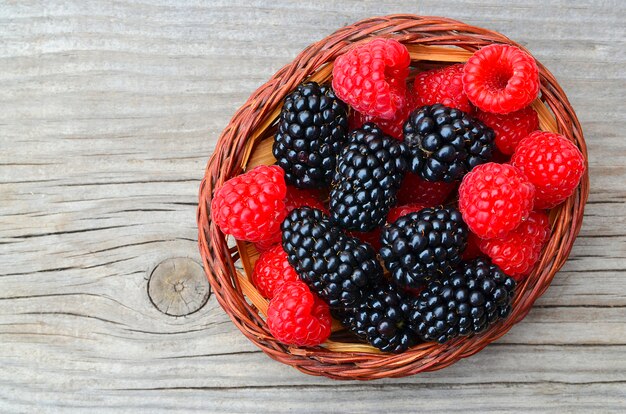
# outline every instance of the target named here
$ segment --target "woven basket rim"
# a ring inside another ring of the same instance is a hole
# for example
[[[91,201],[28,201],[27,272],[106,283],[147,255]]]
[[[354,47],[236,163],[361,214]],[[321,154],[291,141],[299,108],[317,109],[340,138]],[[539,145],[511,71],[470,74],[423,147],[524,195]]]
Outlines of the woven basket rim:
[[[199,235],[198,240],[204,268],[217,300],[241,332],[271,358],[292,366],[309,375],[323,375],[333,379],[368,380],[389,377],[400,377],[444,368],[463,358],[473,355],[503,335],[527,315],[535,300],[545,292],[556,273],[565,263],[581,226],[589,189],[588,167],[577,191],[562,204],[551,211],[552,235],[533,273],[518,286],[511,315],[482,334],[453,340],[443,345],[431,343],[421,344],[401,354],[390,354],[367,352],[346,352],[319,347],[311,348],[298,348],[284,345],[272,337],[256,307],[248,303],[244,297],[241,279],[234,264],[239,255],[235,249],[229,248],[226,238],[210,220],[210,205],[214,191],[228,179],[241,173],[250,156],[250,151],[275,119],[283,99],[293,88],[304,80],[329,75],[321,72],[338,56],[354,45],[381,36],[390,37],[415,48],[437,46],[452,47],[471,52],[491,43],[505,43],[526,49],[499,33],[443,17],[399,14],[365,19],[343,28],[304,49],[294,60],[275,73],[267,82],[257,89],[235,114],[220,136],[214,152],[208,161],[204,177],[200,186],[197,216]],[[552,113],[555,129],[576,144],[583,154],[587,168],[587,149],[580,124],[570,103],[555,77],[538,61],[541,83],[541,104]]]

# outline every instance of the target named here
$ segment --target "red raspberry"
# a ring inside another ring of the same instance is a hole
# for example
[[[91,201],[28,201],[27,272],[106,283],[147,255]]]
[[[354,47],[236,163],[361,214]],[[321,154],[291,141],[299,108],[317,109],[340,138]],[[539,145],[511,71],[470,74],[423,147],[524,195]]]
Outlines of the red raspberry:
[[[403,140],[403,127],[411,112],[415,108],[415,104],[410,96],[406,96],[404,107],[399,108],[392,119],[385,119],[368,115],[365,115],[357,111],[352,111],[349,120],[351,130],[359,128],[364,124],[368,122],[372,122],[382,129],[382,131],[390,136],[399,140]]]
[[[211,211],[213,220],[225,234],[229,234],[237,239],[254,242],[266,239],[277,232],[286,214],[284,199],[286,192],[286,187],[283,170],[277,166],[259,166],[241,175],[226,181],[223,186],[216,190],[211,205]]]
[[[473,109],[463,89],[462,77],[464,64],[455,64],[444,68],[431,70],[417,74],[414,83],[414,91],[416,95],[416,107],[418,107],[440,103],[448,107],[455,108],[467,113],[471,113]]]
[[[406,173],[399,190],[397,194],[398,205],[417,203],[430,207],[442,204],[450,194],[456,188],[456,183],[436,182],[426,181],[416,174],[410,173]]]
[[[358,46],[350,50],[336,59],[334,64],[332,86],[337,96],[358,111],[364,114],[385,119],[392,119],[398,109],[405,105],[406,87],[406,80],[409,72],[410,58],[407,48],[396,40],[392,39],[377,38],[363,45]]]
[[[319,192],[313,189],[301,189],[291,186],[287,186],[287,192],[284,200],[285,204],[285,216],[290,213],[293,209],[304,206],[318,209],[323,211],[328,214],[328,210],[321,201],[321,198]],[[282,234],[279,227],[276,232],[267,238],[254,244],[258,251],[262,252],[267,250],[277,243],[281,242]]]
[[[492,259],[493,263],[497,265],[508,275],[519,281],[529,274],[538,260],[542,249],[549,237],[550,233],[550,227],[547,213],[534,211],[518,227],[507,234],[502,238],[486,239],[480,241],[480,249]]]
[[[470,231],[468,234],[467,242],[467,246],[462,255],[462,260],[469,261],[483,255],[479,247],[481,240],[477,235]]]
[[[311,293],[306,284],[300,281],[285,282],[275,293],[268,306],[267,323],[271,333],[278,340],[288,345],[305,346],[315,346],[324,342],[330,336],[331,320],[329,306],[318,297]]]
[[[501,237],[518,226],[529,214],[533,207],[533,200],[535,193],[534,187],[520,170],[510,165],[505,164],[487,163],[476,167],[464,177],[459,189],[459,209],[469,229],[481,238]]]
[[[535,131],[521,141],[511,159],[511,164],[522,170],[536,189],[535,207],[538,209],[551,208],[559,204],[574,193],[586,168],[584,157],[578,148],[564,136],[549,132]]]
[[[539,119],[537,113],[532,107],[529,106],[518,111],[507,114],[497,114],[481,111],[477,111],[476,116],[479,119],[489,127],[493,129],[496,135],[495,143],[501,153],[507,155],[511,155],[520,141],[529,134],[539,128]]]
[[[482,48],[474,53],[465,65],[463,77],[463,84],[464,90],[471,102],[483,111],[504,114],[519,110],[527,106],[537,97],[539,90],[539,79],[537,66],[533,57],[515,46],[499,44],[494,44]]]
[[[391,208],[387,216],[387,222],[391,223],[395,222],[399,218],[410,213],[419,211],[427,207],[425,205],[417,203],[414,203]]]
[[[289,264],[287,255],[281,244],[276,244],[262,253],[256,262],[252,274],[252,281],[262,295],[266,298],[271,299],[274,295],[276,290],[286,282],[299,280],[295,269]]]

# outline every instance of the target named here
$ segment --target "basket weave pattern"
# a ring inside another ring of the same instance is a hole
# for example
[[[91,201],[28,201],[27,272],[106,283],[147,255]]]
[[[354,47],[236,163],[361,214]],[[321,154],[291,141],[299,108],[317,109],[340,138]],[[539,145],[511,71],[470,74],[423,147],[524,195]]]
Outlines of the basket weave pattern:
[[[552,235],[533,273],[518,286],[510,316],[479,335],[451,340],[445,344],[424,343],[398,355],[384,354],[367,345],[328,341],[323,347],[301,348],[285,346],[272,337],[263,319],[267,304],[250,283],[245,275],[237,270],[234,263],[240,258],[245,271],[249,276],[256,253],[247,243],[238,243],[238,248],[229,248],[225,237],[211,220],[210,207],[214,191],[227,180],[256,165],[273,163],[271,145],[274,128],[284,97],[304,80],[329,81],[332,71],[332,62],[353,45],[366,42],[373,37],[392,37],[408,47],[413,65],[465,62],[475,50],[493,43],[511,44],[526,50],[501,34],[445,18],[408,15],[393,15],[367,19],[341,29],[324,39],[309,46],[258,89],[236,113],[220,137],[214,153],[210,159],[200,188],[198,214],[199,244],[205,270],[219,303],[242,333],[272,358],[312,375],[323,375],[331,378],[367,380],[388,377],[399,377],[444,368],[463,358],[473,355],[506,333],[515,324],[526,316],[536,299],[542,295],[566,260],[581,226],[589,188],[588,174],[584,175],[579,189],[562,204],[551,211]],[[551,73],[538,61],[542,95],[532,104],[539,115],[541,129],[559,132],[575,143],[587,160],[587,152],[580,124],[565,94]]]

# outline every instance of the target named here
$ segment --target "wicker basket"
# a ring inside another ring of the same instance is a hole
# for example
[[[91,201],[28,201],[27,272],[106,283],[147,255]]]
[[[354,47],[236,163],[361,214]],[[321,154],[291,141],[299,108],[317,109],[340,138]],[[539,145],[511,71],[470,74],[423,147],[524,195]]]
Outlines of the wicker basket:
[[[460,359],[474,354],[503,335],[516,323],[525,317],[536,299],[541,296],[566,260],[581,226],[584,207],[588,194],[588,174],[584,176],[578,190],[565,202],[551,211],[552,235],[533,273],[518,286],[511,315],[480,335],[454,339],[443,345],[432,343],[421,344],[401,354],[385,354],[368,345],[331,340],[316,348],[300,348],[283,345],[272,337],[264,321],[267,302],[247,279],[258,255],[251,243],[239,243],[231,249],[224,236],[210,219],[210,206],[214,191],[227,180],[256,165],[275,163],[271,150],[276,121],[284,97],[303,80],[328,81],[331,77],[333,61],[350,47],[376,36],[391,37],[406,45],[411,55],[412,65],[424,67],[466,61],[473,51],[492,43],[516,44],[501,34],[445,18],[408,15],[393,15],[367,19],[341,29],[324,39],[308,47],[255,92],[236,113],[220,137],[200,187],[198,214],[199,244],[205,270],[218,301],[241,332],[272,358],[312,375],[323,375],[331,378],[367,380],[388,377],[400,377],[447,367]],[[538,62],[541,85],[541,96],[532,105],[539,115],[541,129],[561,133],[573,141],[587,158],[585,142],[579,122],[565,94],[551,73]],[[244,272],[235,267],[239,259]]]

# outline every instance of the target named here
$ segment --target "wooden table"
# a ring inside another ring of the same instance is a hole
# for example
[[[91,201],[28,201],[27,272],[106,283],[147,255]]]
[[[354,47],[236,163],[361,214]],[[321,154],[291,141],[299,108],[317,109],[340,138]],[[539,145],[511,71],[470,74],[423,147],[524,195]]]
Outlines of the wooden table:
[[[0,0],[0,412],[117,411],[154,413],[168,410],[216,412],[509,412],[626,412],[626,200],[625,4],[618,0],[597,2],[495,1],[397,1],[387,7],[378,1],[172,1],[53,1]],[[507,335],[477,355],[442,371],[408,378],[364,383],[338,382],[305,375],[269,359],[243,337],[208,292],[199,263],[195,217],[198,184],[221,129],[250,93],[308,44],[349,23],[365,17],[400,12],[445,15],[502,32],[528,47],[560,80],[582,121],[590,153],[591,194],[582,230],[569,261],[527,318]]]

